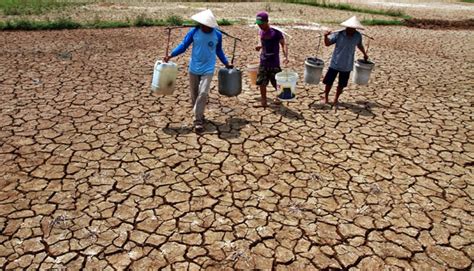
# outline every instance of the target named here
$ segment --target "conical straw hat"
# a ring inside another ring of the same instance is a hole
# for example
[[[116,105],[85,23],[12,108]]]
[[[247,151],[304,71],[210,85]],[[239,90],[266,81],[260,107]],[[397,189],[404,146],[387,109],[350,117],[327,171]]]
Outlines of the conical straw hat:
[[[207,26],[213,28],[217,28],[218,26],[216,19],[211,10],[207,9],[192,16],[191,19],[199,23]]]
[[[341,24],[342,26],[351,28],[360,29],[362,30],[365,29],[359,21],[356,16],[354,16],[350,18],[342,23]]]

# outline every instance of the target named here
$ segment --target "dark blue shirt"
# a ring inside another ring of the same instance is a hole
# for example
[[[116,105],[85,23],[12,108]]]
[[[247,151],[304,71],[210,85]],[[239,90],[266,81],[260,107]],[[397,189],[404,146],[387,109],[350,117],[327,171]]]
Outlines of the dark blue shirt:
[[[331,34],[329,37],[330,44],[336,44],[335,49],[332,56],[330,67],[339,71],[347,72],[348,71],[352,71],[353,67],[354,59],[355,49],[357,45],[362,44],[362,35],[357,31],[350,37],[347,35],[345,30]]]

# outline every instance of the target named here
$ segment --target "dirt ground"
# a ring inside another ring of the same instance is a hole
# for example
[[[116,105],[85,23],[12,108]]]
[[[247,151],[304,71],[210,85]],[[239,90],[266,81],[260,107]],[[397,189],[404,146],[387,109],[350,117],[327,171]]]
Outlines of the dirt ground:
[[[164,55],[166,32],[161,27],[97,30],[18,32],[0,32],[0,220],[0,268],[6,270],[19,269],[116,270],[199,269],[220,270],[243,269],[310,270],[330,269],[373,270],[470,270],[474,256],[473,178],[474,152],[473,106],[474,98],[474,36],[472,30],[438,30],[401,27],[368,27],[365,33],[375,38],[369,45],[369,56],[376,64],[368,86],[350,85],[342,95],[339,111],[320,103],[323,85],[307,85],[302,82],[304,58],[317,54],[318,32],[286,26],[291,62],[287,68],[298,72],[297,100],[279,105],[270,102],[268,109],[254,108],[259,96],[257,89],[249,84],[245,66],[259,58],[254,49],[257,30],[252,25],[222,27],[226,32],[243,38],[237,49],[235,65],[244,71],[243,94],[233,98],[218,95],[215,75],[206,113],[205,134],[193,133],[187,74],[188,53],[175,59],[180,67],[177,89],[172,96],[161,97],[149,93],[153,63]],[[302,7],[304,14],[329,14],[321,19],[347,18],[349,13]],[[333,48],[321,47],[318,55],[328,64]],[[173,47],[185,36],[185,28],[172,33]],[[224,51],[230,56],[233,42],[224,37]],[[270,89],[269,96],[273,98],[277,93]]]

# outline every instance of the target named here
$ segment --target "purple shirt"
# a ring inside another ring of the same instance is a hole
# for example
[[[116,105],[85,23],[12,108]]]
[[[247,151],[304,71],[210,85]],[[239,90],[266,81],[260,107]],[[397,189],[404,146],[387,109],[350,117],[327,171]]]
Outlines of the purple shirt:
[[[279,50],[280,46],[280,40],[284,39],[282,32],[279,31],[273,28],[268,29],[270,30],[264,31],[260,30],[259,34],[260,36],[262,48],[260,58],[260,65],[264,67],[272,68],[276,67],[280,67]]]

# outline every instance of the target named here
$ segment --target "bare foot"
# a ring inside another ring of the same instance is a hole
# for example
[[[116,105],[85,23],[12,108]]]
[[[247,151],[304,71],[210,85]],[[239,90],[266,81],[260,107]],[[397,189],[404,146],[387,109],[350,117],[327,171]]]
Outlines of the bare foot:
[[[329,106],[332,108],[333,104],[332,103],[328,101],[329,100],[325,98],[321,98],[321,103]]]

